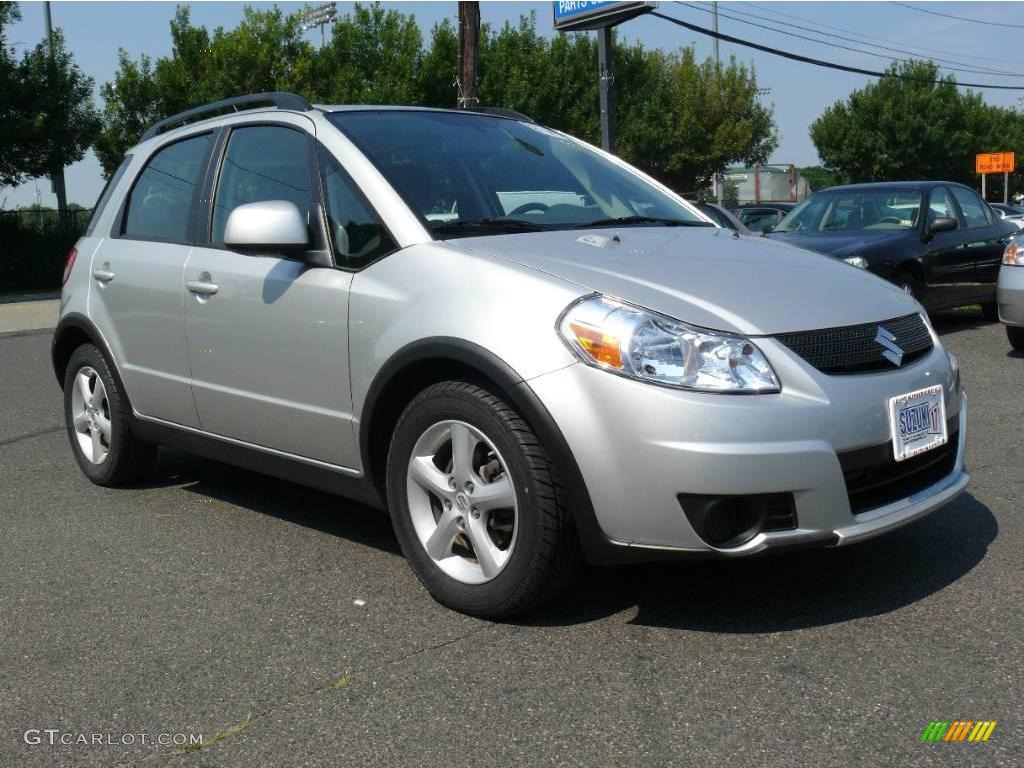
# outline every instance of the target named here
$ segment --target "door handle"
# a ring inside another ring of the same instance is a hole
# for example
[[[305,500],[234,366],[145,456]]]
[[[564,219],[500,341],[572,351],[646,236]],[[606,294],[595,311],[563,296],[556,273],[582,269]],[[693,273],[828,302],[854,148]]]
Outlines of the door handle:
[[[202,279],[194,281],[186,281],[185,286],[191,293],[204,296],[212,295],[217,293],[219,287],[216,283],[209,282],[209,275],[203,275],[207,279]]]
[[[110,265],[109,262],[106,262],[100,266],[93,269],[92,274],[95,279],[102,283],[106,283],[111,281],[115,278],[115,273],[109,269]]]

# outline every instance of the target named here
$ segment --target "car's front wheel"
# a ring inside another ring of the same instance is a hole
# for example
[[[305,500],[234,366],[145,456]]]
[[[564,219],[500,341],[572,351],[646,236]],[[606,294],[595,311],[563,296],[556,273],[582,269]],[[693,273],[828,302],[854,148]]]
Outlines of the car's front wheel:
[[[64,404],[66,427],[74,455],[83,473],[94,483],[104,486],[113,486],[136,480],[151,463],[155,455],[156,446],[137,440],[130,431],[130,410],[127,397],[100,351],[90,343],[77,348],[71,356],[64,378]]]
[[[1015,351],[1024,351],[1024,327],[1012,326],[1006,326],[1006,331],[1009,342]]]
[[[556,473],[540,441],[519,415],[504,401],[486,389],[473,384],[453,381],[430,386],[408,405],[396,426],[388,457],[387,487],[390,512],[399,542],[416,575],[438,601],[459,611],[489,618],[503,618],[522,613],[557,595],[571,580],[580,562],[577,539],[561,495]]]

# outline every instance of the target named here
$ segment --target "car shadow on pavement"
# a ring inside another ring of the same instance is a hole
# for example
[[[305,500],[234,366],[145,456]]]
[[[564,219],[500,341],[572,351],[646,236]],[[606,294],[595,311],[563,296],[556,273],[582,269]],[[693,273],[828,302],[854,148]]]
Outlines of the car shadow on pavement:
[[[157,463],[146,479],[136,487],[150,487],[179,485],[184,490],[204,497],[221,501],[259,513],[378,549],[393,555],[402,555],[387,513],[312,488],[200,457],[161,447]]]
[[[997,324],[997,321],[985,319],[979,306],[974,308],[963,308],[951,310],[945,310],[929,313],[929,318],[936,331],[940,336],[946,333],[974,329],[991,325]]]
[[[643,626],[723,633],[770,633],[826,625],[891,612],[935,594],[970,572],[983,558],[999,527],[990,510],[967,493],[951,504],[906,527],[858,545],[742,560],[629,566],[588,570],[572,590],[525,624],[553,626],[591,622],[637,606],[637,613],[630,623]]]

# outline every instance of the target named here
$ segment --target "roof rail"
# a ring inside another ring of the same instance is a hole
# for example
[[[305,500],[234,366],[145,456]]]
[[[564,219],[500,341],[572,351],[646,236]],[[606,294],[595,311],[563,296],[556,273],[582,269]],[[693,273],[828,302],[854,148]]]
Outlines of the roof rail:
[[[285,92],[264,92],[221,100],[180,112],[157,122],[144,133],[140,140],[144,141],[179,125],[201,116],[230,109],[238,112],[242,108],[269,104],[278,108],[299,111],[309,111],[313,106],[306,99],[296,94]]]
[[[500,116],[525,121],[531,123],[536,123],[532,118],[524,114],[514,110],[499,107],[481,106],[468,108],[463,111]]]

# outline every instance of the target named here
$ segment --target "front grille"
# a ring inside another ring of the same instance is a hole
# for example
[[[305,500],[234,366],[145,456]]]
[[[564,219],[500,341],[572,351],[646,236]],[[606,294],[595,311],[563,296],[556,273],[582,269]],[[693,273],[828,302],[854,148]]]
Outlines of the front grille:
[[[912,495],[938,482],[951,473],[956,465],[958,434],[958,415],[947,422],[948,443],[902,462],[895,462],[891,442],[868,448],[840,453],[839,459],[843,472],[851,509],[854,514],[860,514]]]
[[[895,337],[895,342],[903,351],[901,365],[904,366],[924,356],[931,350],[933,345],[930,333],[920,315],[912,314],[900,318],[851,326],[829,328],[818,330],[779,334],[775,338],[820,371],[830,374],[861,373],[884,370],[892,370],[897,367],[882,355],[886,349],[875,340],[879,327],[883,327]]]

